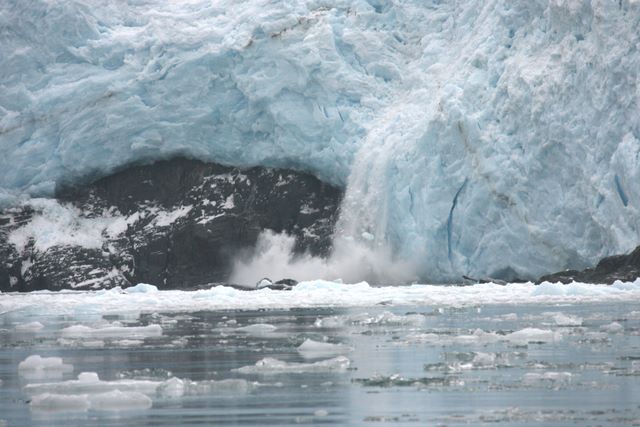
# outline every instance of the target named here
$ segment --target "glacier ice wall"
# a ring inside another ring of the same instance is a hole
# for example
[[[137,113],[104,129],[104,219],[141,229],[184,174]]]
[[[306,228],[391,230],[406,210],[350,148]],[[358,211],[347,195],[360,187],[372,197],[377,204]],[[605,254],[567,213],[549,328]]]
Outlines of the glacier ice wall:
[[[500,277],[529,277],[564,268],[583,268],[605,255],[628,251],[640,243],[640,88],[640,3],[636,0],[483,0],[441,2],[437,0],[191,0],[178,2],[161,0],[96,1],[86,0],[7,0],[0,4],[0,196],[51,194],[57,182],[106,174],[133,161],[146,161],[180,155],[230,164],[283,166],[309,171],[326,180],[348,186],[338,233],[343,238],[363,239],[371,245],[390,246],[397,257],[413,261],[422,277],[434,281],[455,281],[463,274]]]

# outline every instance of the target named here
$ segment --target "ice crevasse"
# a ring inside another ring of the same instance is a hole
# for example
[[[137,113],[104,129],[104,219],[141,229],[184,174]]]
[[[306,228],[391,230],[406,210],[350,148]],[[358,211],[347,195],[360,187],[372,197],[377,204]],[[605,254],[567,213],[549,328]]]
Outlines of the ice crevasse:
[[[422,278],[432,281],[456,281],[462,274],[528,278],[565,268],[584,268],[606,255],[627,252],[640,243],[640,79],[640,3],[635,0],[518,0],[514,1],[332,0],[192,0],[179,2],[160,0],[97,1],[85,0],[7,0],[0,5],[0,198],[5,206],[23,195],[51,195],[57,183],[104,175],[127,164],[181,155],[239,166],[259,165],[288,167],[312,172],[322,179],[347,187],[337,233],[374,244],[390,246],[395,256],[414,261]]]

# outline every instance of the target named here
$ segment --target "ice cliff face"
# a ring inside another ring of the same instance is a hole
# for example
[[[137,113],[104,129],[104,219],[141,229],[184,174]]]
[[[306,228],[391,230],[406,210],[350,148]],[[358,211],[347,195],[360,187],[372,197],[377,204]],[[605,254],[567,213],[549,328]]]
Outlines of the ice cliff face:
[[[640,88],[640,3],[630,0],[540,0],[447,2],[416,0],[321,0],[181,1],[139,0],[119,1],[7,0],[0,5],[0,186],[5,202],[14,194],[50,195],[57,182],[106,174],[130,162],[183,155],[240,166],[259,165],[291,167],[312,172],[327,181],[348,186],[338,233],[376,245],[389,245],[399,257],[412,260],[423,278],[435,281],[458,280],[461,274],[529,277],[566,268],[583,268],[605,255],[629,251],[640,242]]]

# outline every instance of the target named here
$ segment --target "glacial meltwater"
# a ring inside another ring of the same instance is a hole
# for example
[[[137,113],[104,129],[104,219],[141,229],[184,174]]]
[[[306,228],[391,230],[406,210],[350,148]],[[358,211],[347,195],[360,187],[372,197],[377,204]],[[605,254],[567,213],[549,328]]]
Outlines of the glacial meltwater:
[[[222,286],[196,291],[158,291],[152,286],[91,292],[0,293],[0,426],[170,426],[243,425],[279,426],[304,424],[393,426],[526,425],[640,425],[640,281],[609,286],[544,284],[478,285],[463,287],[418,285],[397,287],[372,287],[364,283],[352,285],[318,281],[303,283],[291,291],[242,291]]]

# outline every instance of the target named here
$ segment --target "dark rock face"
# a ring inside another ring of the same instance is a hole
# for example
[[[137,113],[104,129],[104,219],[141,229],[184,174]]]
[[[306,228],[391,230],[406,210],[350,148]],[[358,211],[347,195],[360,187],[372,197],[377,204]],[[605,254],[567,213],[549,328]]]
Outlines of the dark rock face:
[[[611,284],[617,280],[624,281],[633,281],[640,277],[640,245],[634,251],[626,255],[617,255],[605,258],[600,261],[595,268],[590,268],[583,271],[569,270],[548,275],[542,276],[536,283],[540,283],[544,281],[553,282],[570,283],[574,281],[588,283]]]
[[[134,166],[88,185],[60,188],[56,195],[57,200],[31,200],[28,205],[7,210],[0,215],[0,291],[27,291],[39,289],[98,289],[147,282],[165,289],[197,286],[207,283],[226,281],[231,273],[233,259],[242,254],[249,255],[262,231],[286,232],[296,238],[295,250],[322,256],[328,254],[337,213],[343,194],[342,190],[323,183],[310,175],[293,171],[263,168],[240,169],[185,159],[176,159],[143,166]]]

